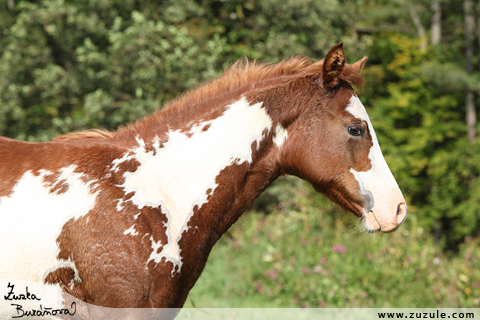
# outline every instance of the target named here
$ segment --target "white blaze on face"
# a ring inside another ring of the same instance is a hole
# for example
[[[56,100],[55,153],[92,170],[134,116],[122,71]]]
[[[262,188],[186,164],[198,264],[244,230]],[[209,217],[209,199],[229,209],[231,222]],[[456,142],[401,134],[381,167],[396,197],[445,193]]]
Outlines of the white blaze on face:
[[[97,194],[91,192],[91,182],[85,183],[82,179],[82,174],[74,172],[75,167],[71,166],[61,169],[56,181],[68,185],[68,190],[60,194],[50,192],[51,186],[44,183],[44,177],[50,175],[50,172],[42,171],[37,177],[30,171],[26,171],[14,187],[9,196],[0,197],[0,276],[2,285],[6,282],[18,283],[18,293],[25,292],[25,287],[21,288],[20,283],[14,280],[24,280],[38,283],[35,289],[28,287],[39,296],[46,298],[45,305],[53,307],[60,307],[62,302],[61,289],[58,284],[51,285],[43,284],[45,277],[51,272],[62,267],[68,267],[74,270],[76,280],[81,282],[75,264],[70,259],[66,261],[57,259],[60,250],[56,241],[62,230],[63,225],[72,218],[77,219],[86,214],[94,207]],[[2,292],[6,290],[6,285],[1,287]],[[43,291],[45,295],[41,296]]]
[[[357,96],[353,95],[346,110],[360,120],[367,122],[369,131],[372,138],[373,143],[368,156],[371,162],[371,169],[365,172],[356,172],[353,168],[350,170],[354,175],[360,186],[362,194],[369,196],[371,200],[370,208],[364,208],[364,213],[367,219],[367,228],[369,227],[368,222],[374,219],[382,226],[388,225],[396,214],[397,207],[401,202],[405,202],[397,183],[385,160],[379,145],[375,132],[365,109],[363,105]],[[373,213],[374,217],[370,217],[370,212]]]
[[[154,208],[161,207],[162,213],[166,215],[168,220],[166,224],[168,243],[155,242],[152,236],[152,252],[148,261],[158,263],[164,258],[175,265],[172,274],[180,271],[182,264],[181,250],[178,244],[184,231],[188,229],[188,223],[194,212],[194,208],[200,209],[207,201],[207,197],[212,194],[217,186],[216,178],[223,169],[235,163],[252,162],[252,143],[256,142],[258,148],[263,138],[263,132],[272,130],[272,121],[260,103],[250,105],[244,97],[237,102],[227,106],[226,110],[220,117],[200,124],[192,128],[187,134],[177,131],[169,131],[168,140],[161,148],[158,141],[154,142],[155,152],[146,152],[142,141],[138,138],[139,146],[131,155],[115,161],[116,166],[123,161],[134,159],[141,163],[135,172],[128,172],[124,174],[125,181],[123,187],[126,194],[135,192],[129,200],[140,209],[146,206]],[[286,129],[276,127],[276,133],[280,136],[275,142],[279,148],[287,136]],[[201,130],[207,124],[211,126],[205,131]],[[124,233],[133,234],[133,229],[131,228]]]

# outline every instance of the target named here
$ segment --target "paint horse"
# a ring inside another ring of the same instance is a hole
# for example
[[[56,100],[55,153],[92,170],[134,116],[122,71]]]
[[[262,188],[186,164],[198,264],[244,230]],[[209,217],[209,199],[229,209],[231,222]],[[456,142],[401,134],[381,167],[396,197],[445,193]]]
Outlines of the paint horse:
[[[220,77],[186,93],[153,115],[115,132],[97,131],[78,132],[58,137],[53,142],[31,143],[0,138],[0,279],[23,280],[39,284],[28,290],[47,292],[52,306],[64,307],[66,294],[94,305],[115,308],[182,308],[189,291],[201,274],[213,245],[265,189],[279,176],[289,174],[307,180],[315,189],[360,218],[367,232],[395,230],[406,218],[407,206],[395,180],[384,159],[373,128],[365,109],[351,87],[364,84],[360,74],[367,57],[347,65],[341,42],[331,49],[323,60],[316,62],[304,57],[294,57],[276,64],[258,64],[254,62],[237,62]]]

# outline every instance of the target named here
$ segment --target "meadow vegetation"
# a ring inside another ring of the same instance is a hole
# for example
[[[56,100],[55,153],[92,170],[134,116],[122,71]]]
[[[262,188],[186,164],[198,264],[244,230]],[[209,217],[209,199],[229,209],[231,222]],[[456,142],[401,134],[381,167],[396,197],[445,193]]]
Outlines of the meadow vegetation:
[[[185,306],[210,308],[241,307],[315,307],[338,308],[344,307],[397,308],[471,307],[480,308],[480,239],[470,237],[462,244],[458,254],[445,253],[425,228],[420,225],[418,217],[413,213],[399,231],[389,234],[367,234],[353,215],[345,213],[319,196],[302,181],[295,178],[285,178],[275,184],[259,199],[273,197],[278,200],[276,208],[270,208],[268,216],[256,207],[241,217],[213,249],[204,272],[191,292]]]

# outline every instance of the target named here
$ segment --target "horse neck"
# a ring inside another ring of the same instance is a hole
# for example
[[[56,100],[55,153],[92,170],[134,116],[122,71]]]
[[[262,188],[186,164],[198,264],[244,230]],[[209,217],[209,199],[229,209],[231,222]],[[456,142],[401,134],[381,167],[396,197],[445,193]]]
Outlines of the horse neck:
[[[140,207],[145,206],[162,205],[162,211],[167,212],[177,225],[186,226],[196,219],[197,211],[206,222],[204,228],[216,228],[213,234],[221,235],[271,182],[279,175],[279,147],[283,142],[286,133],[267,113],[262,102],[249,103],[245,97],[241,97],[236,101],[208,113],[208,117],[194,119],[184,123],[179,127],[170,127],[168,131],[154,133],[144,128],[150,134],[140,135],[142,131],[136,128],[136,146],[130,149],[134,152],[124,159],[133,158],[140,164],[135,171],[125,175],[124,189],[126,193],[135,191],[132,201]],[[153,185],[139,185],[145,182]],[[218,219],[222,214],[225,219]]]

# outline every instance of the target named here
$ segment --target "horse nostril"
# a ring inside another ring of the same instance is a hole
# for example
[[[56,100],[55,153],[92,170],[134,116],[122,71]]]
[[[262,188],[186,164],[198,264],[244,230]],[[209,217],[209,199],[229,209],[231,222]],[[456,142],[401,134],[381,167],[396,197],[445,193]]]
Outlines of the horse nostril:
[[[397,208],[397,218],[400,224],[401,223],[405,220],[405,219],[407,215],[407,208],[405,203],[400,203]]]

